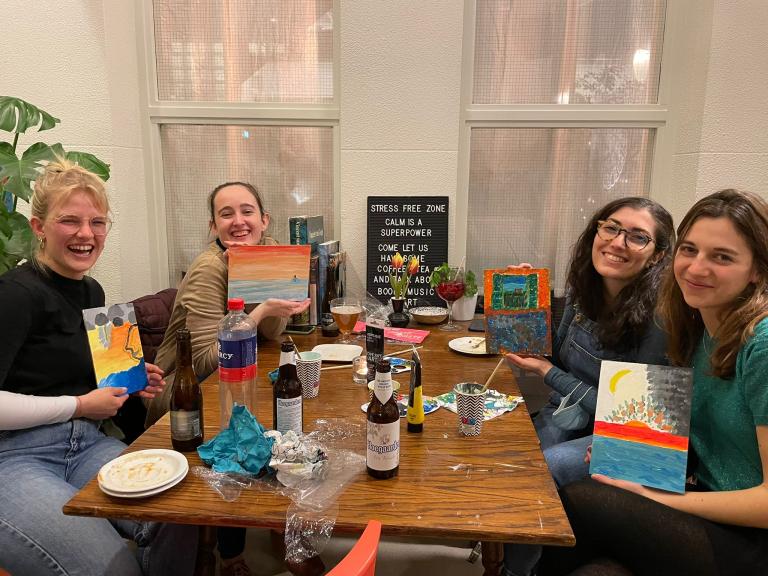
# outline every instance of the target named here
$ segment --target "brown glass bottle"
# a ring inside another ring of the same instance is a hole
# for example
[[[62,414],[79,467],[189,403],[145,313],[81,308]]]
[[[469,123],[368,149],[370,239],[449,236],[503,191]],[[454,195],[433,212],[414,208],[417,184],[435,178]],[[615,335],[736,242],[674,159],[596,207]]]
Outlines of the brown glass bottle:
[[[171,437],[173,448],[178,451],[185,452],[194,451],[204,440],[203,418],[203,400],[200,386],[192,365],[191,342],[189,329],[184,328],[177,331],[176,371],[170,403],[171,423]]]
[[[377,362],[373,397],[368,407],[367,414],[366,463],[368,475],[378,479],[385,479],[390,478],[398,474],[399,467],[400,433],[400,411],[393,395],[391,375],[391,367],[388,359],[382,359]]]
[[[281,432],[292,430],[298,434],[303,433],[303,408],[302,387],[297,374],[294,343],[285,340],[281,345],[281,352],[278,378],[273,387],[273,428]]]

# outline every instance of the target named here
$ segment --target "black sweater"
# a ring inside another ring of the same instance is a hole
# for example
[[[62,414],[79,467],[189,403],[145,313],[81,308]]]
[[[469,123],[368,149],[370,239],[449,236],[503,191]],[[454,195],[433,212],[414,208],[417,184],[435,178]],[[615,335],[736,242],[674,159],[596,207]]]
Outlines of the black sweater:
[[[84,394],[96,387],[96,380],[82,314],[83,309],[103,306],[105,298],[102,287],[89,276],[80,281],[66,278],[48,269],[43,273],[27,263],[0,276],[0,389],[12,392],[43,396],[74,395]]]

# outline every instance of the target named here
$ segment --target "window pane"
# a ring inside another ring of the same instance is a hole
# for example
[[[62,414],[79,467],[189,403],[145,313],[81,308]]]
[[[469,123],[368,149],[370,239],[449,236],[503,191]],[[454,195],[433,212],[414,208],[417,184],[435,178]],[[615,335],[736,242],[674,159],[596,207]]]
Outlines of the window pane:
[[[172,286],[181,279],[181,274],[207,244],[210,215],[206,201],[209,193],[215,186],[228,181],[245,181],[258,186],[271,220],[267,233],[281,243],[289,243],[288,217],[299,215],[323,215],[326,238],[333,238],[333,200],[332,127],[321,127],[186,125],[172,124],[160,126],[165,180],[165,198],[170,278]]]
[[[640,104],[657,102],[666,2],[662,0],[477,0],[473,102],[479,104]]]
[[[574,129],[478,128],[471,131],[471,143],[467,259],[469,267],[479,274],[485,269],[526,262],[551,269],[551,283],[557,294],[562,295],[571,248],[594,211],[613,199],[625,196],[649,196],[649,165],[653,150],[654,131],[650,129]]]
[[[248,2],[201,0],[153,0],[158,93],[159,100],[279,103],[330,103],[333,98],[333,31],[332,0],[252,0]]]

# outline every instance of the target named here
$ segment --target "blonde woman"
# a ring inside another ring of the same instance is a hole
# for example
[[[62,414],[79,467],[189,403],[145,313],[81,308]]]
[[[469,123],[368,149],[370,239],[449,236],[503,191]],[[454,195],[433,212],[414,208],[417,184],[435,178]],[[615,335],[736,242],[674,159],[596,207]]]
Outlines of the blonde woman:
[[[50,164],[36,182],[32,203],[31,225],[40,245],[34,260],[0,276],[0,316],[4,321],[0,336],[0,486],[0,567],[14,574],[191,574],[194,567],[196,529],[187,527],[65,516],[61,507],[96,474],[100,467],[120,454],[126,445],[99,432],[100,420],[114,415],[127,398],[124,388],[97,388],[81,310],[104,305],[104,293],[97,281],[85,275],[101,255],[111,226],[108,201],[102,181],[95,175],[62,159]],[[148,398],[163,390],[162,371],[148,364],[148,387],[139,395]],[[135,551],[126,544],[126,536],[138,544]]]

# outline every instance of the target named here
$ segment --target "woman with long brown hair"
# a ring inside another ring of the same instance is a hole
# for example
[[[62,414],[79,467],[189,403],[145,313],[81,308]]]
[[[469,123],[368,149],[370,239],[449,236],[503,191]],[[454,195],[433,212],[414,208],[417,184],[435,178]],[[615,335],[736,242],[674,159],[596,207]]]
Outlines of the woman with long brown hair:
[[[577,548],[570,551],[547,549],[539,574],[566,574],[578,568],[578,574],[719,575],[768,574],[768,203],[757,195],[726,189],[699,200],[690,210],[679,226],[672,273],[667,277],[660,299],[660,313],[669,334],[669,357],[675,364],[693,367],[693,388],[690,445],[697,458],[691,463],[694,484],[683,494],[669,493],[602,476],[566,486],[560,494],[577,538]]]

